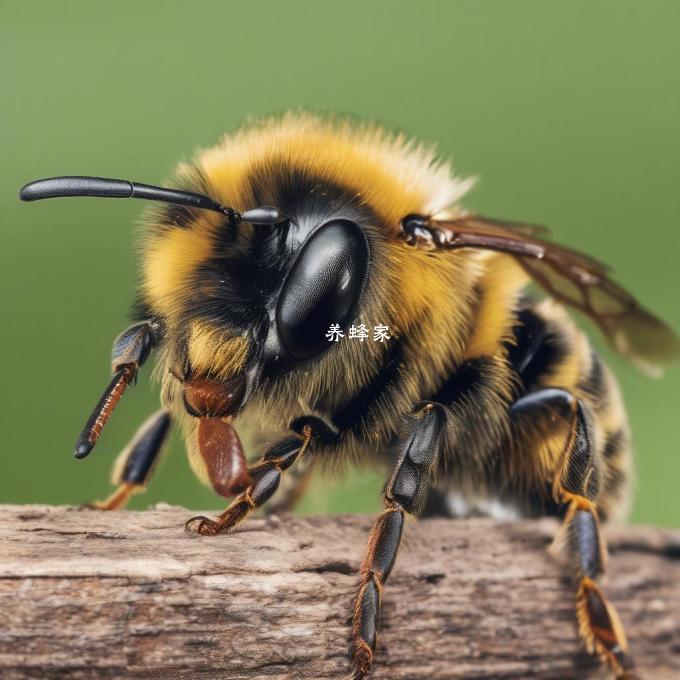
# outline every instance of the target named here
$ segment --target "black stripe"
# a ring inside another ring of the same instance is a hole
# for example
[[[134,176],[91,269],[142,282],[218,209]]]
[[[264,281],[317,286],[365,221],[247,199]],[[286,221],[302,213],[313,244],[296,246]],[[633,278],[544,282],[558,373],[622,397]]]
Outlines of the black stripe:
[[[610,459],[616,456],[624,447],[626,443],[626,433],[620,429],[608,435],[601,453],[605,459]]]
[[[132,321],[143,321],[154,317],[153,310],[146,300],[143,298],[141,293],[138,293],[130,308],[129,315]]]
[[[618,496],[621,490],[625,485],[627,479],[627,475],[626,471],[620,469],[612,468],[607,471],[606,486],[606,491],[607,495],[615,497]]]
[[[520,374],[524,371],[538,350],[546,334],[546,322],[529,309],[522,309],[517,315],[517,323],[513,326],[514,342],[506,344],[508,360],[516,372]]]
[[[515,343],[507,346],[509,361],[520,377],[525,390],[530,390],[537,385],[540,379],[567,357],[571,351],[566,339],[557,327],[551,325],[533,311],[525,308],[518,313],[518,323],[514,328]]]
[[[588,376],[579,383],[579,388],[597,398],[597,402],[608,395],[605,388],[605,375],[603,363],[596,351],[591,349],[591,366]]]
[[[427,400],[445,405],[449,405],[470,396],[479,391],[480,385],[485,383],[491,385],[492,381],[487,371],[490,363],[489,359],[483,358],[476,358],[463,363],[442,385],[434,394],[430,396]]]
[[[536,517],[545,516],[555,517],[563,519],[566,514],[568,506],[566,504],[558,502],[554,499],[552,491],[552,482],[546,482],[543,489],[537,490],[530,490],[527,495],[529,514]]]
[[[398,338],[390,342],[390,348],[385,356],[382,366],[371,382],[366,385],[339,410],[333,416],[332,420],[341,431],[349,428],[356,429],[365,417],[373,404],[382,396],[390,385],[396,383],[400,377],[400,366],[404,357],[404,351],[402,343]]]
[[[328,221],[341,218],[351,220],[358,224],[379,224],[378,217],[362,199],[361,195],[351,188],[332,181],[327,178],[278,160],[257,163],[249,169],[248,187],[256,205],[274,205],[297,224],[295,232],[299,232],[295,238],[303,239],[311,230]],[[288,245],[294,245],[291,239]]]

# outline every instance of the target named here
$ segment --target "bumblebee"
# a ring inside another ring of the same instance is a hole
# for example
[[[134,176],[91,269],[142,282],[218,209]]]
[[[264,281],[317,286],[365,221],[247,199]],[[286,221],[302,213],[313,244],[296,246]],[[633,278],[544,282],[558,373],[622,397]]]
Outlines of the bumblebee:
[[[466,212],[459,203],[472,182],[460,179],[426,147],[368,124],[293,114],[242,128],[178,169],[174,189],[96,177],[58,177],[29,183],[19,193],[24,201],[67,196],[138,198],[160,202],[144,221],[140,280],[134,323],[113,342],[111,381],[76,443],[76,458],[88,456],[115,406],[153,350],[156,355],[164,408],[148,419],[115,463],[113,495],[93,507],[117,509],[148,483],[173,420],[184,429],[190,463],[197,476],[224,497],[236,497],[218,518],[193,517],[186,527],[203,535],[224,534],[271,498],[283,479],[278,507],[291,507],[315,463],[382,461],[391,469],[384,490],[384,507],[368,539],[353,616],[352,664],[356,680],[367,676],[375,655],[383,589],[397,557],[406,515],[439,513],[458,516],[483,512],[562,518],[559,547],[574,578],[578,627],[588,651],[598,654],[618,678],[631,677],[632,662],[623,628],[597,582],[606,557],[599,523],[626,511],[629,494],[631,452],[626,417],[616,380],[563,308],[565,304],[590,316],[617,350],[650,371],[680,354],[680,338],[608,277],[606,266],[583,254],[551,243],[541,227],[486,218]],[[249,465],[236,430],[248,426],[265,452]],[[390,329],[384,343],[346,337],[359,324]],[[532,280],[549,294],[540,300],[526,294]],[[338,330],[337,342],[328,340],[330,327]]]

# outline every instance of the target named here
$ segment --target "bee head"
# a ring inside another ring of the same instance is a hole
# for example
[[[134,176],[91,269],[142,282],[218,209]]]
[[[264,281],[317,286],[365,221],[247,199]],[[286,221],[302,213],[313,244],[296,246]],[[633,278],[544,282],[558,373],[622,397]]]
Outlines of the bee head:
[[[367,281],[370,262],[370,251],[367,238],[357,222],[345,218],[325,221],[302,234],[298,224],[266,228],[249,227],[222,237],[219,248],[196,268],[188,283],[177,291],[173,303],[182,300],[178,338],[185,337],[184,348],[178,347],[177,356],[186,357],[183,375],[185,382],[216,381],[234,392],[227,400],[220,397],[221,415],[231,415],[242,406],[262,375],[273,377],[307,365],[334,346],[327,336],[331,325],[345,331],[353,320]],[[207,405],[200,409],[184,394],[188,410],[204,413]]]

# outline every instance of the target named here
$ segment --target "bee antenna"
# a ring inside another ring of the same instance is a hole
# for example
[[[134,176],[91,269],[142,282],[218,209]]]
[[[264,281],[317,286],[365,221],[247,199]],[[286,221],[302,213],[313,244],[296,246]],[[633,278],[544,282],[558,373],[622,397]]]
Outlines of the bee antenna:
[[[117,179],[83,176],[64,176],[37,180],[29,183],[21,188],[19,196],[22,201],[32,201],[53,198],[87,196],[113,198],[133,198],[159,201],[219,212],[226,215],[230,223],[235,225],[242,221],[240,213],[233,209],[222,205],[205,195]]]

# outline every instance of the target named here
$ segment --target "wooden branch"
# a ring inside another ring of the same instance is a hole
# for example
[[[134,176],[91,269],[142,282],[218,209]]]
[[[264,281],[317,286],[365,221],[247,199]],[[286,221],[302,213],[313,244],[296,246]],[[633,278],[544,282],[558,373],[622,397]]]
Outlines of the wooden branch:
[[[151,511],[106,513],[40,506],[3,506],[0,523],[0,677],[5,678],[108,678],[112,677],[336,679],[348,677],[349,620],[359,565],[372,518],[364,516],[254,519],[228,536],[206,538],[184,533],[183,524],[191,512],[166,506]],[[432,520],[407,525],[405,543],[384,594],[383,629],[373,678],[581,678],[606,677],[596,661],[581,650],[574,621],[574,591],[558,564],[545,552],[557,525],[551,521],[510,523],[477,520]],[[639,527],[608,529],[611,556],[606,589],[626,625],[642,678],[679,678],[680,533]]]

